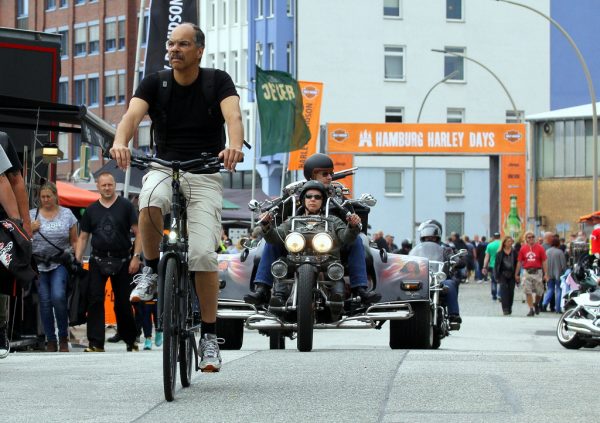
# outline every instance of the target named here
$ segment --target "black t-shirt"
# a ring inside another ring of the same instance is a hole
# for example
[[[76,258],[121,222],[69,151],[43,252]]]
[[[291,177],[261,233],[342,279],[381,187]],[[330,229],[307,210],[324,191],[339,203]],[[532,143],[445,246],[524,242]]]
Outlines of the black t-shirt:
[[[122,197],[117,197],[117,200],[108,208],[101,205],[99,201],[92,203],[86,210],[80,222],[81,230],[92,235],[91,243],[93,250],[104,253],[108,252],[115,253],[127,252],[131,248],[130,229],[132,225],[137,224],[137,214],[134,207],[129,200]]]
[[[208,105],[201,88],[202,70],[198,78],[188,86],[181,86],[172,77],[171,96],[167,113],[167,148],[157,147],[157,157],[167,160],[188,160],[198,157],[200,153],[206,152],[216,155],[222,150],[222,135],[223,125],[221,120],[215,116],[209,116],[208,109],[212,105]],[[134,95],[148,103],[150,107],[150,116],[157,106],[158,92],[160,85],[160,78],[158,73],[153,73],[143,79]],[[226,72],[219,70],[215,70],[214,80],[216,96],[215,100],[218,104],[224,99],[233,95],[238,96],[232,78]]]

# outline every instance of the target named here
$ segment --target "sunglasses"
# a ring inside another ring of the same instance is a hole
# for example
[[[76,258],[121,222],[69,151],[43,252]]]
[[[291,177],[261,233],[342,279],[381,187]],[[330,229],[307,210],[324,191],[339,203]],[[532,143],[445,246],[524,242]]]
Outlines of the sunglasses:
[[[535,238],[535,236],[527,236],[526,239],[530,239]]]
[[[318,194],[308,194],[304,196],[306,197],[304,198],[309,199],[322,200],[322,195]]]

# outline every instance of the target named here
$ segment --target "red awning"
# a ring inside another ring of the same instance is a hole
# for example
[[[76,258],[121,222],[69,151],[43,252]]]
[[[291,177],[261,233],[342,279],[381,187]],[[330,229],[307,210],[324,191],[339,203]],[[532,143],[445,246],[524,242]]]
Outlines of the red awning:
[[[86,207],[100,198],[100,194],[86,190],[65,182],[57,181],[56,183],[59,199],[59,205],[66,207]]]

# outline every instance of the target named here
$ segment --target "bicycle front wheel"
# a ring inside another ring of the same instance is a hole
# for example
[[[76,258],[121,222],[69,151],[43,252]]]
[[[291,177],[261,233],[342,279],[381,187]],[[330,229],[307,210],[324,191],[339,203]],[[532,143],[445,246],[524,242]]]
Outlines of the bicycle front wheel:
[[[165,397],[167,401],[173,401],[176,382],[179,340],[180,326],[180,304],[177,294],[177,290],[179,283],[179,269],[176,257],[168,257],[165,268],[164,281],[163,324],[163,384]]]
[[[180,373],[181,384],[184,388],[190,386],[192,374],[193,352],[193,345],[196,341],[194,331],[188,329],[193,326],[192,294],[194,296],[193,290],[194,288],[190,285],[189,274],[183,277],[187,278],[182,285],[188,288],[186,294],[181,296],[180,306],[180,314],[183,327],[183,331],[180,337],[179,353]]]

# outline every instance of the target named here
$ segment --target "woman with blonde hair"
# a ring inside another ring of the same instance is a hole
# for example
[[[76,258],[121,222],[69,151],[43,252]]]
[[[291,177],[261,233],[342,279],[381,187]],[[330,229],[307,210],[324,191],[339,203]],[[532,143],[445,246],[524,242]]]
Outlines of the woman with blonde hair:
[[[64,260],[70,249],[74,252],[77,240],[77,220],[70,209],[59,206],[56,185],[47,181],[39,190],[39,208],[30,210],[31,225],[33,232],[33,253],[37,263],[39,272],[38,289],[40,304],[40,314],[47,341],[47,352],[69,352],[68,327],[67,287],[68,271],[64,264]],[[58,328],[58,343],[55,329],[55,318]]]
[[[517,253],[513,247],[514,241],[512,237],[506,236],[503,240],[496,256],[495,265],[494,269],[497,281],[501,294],[501,300],[503,312],[504,315],[510,315],[512,312],[512,308],[514,297],[514,291],[516,283],[515,272],[517,265]]]

